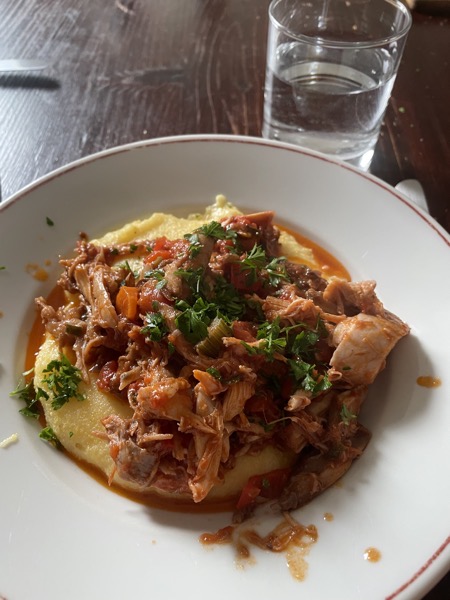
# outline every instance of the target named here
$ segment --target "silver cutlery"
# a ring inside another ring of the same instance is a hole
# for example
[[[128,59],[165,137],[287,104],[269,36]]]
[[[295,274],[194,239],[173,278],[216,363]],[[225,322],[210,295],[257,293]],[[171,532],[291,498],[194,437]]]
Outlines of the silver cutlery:
[[[0,72],[11,72],[34,71],[41,70],[45,69],[48,65],[45,61],[38,59],[0,59]]]

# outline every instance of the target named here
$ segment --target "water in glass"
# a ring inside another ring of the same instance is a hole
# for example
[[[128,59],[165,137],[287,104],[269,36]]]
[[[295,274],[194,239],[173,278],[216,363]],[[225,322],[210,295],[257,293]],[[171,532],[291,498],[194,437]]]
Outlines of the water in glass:
[[[320,59],[320,47],[314,56],[302,57],[296,42],[279,45],[268,62],[265,91],[266,98],[263,131],[265,137],[290,142],[336,156],[362,167],[371,159],[385,110],[395,79],[392,57],[385,49],[363,49],[346,54],[345,51],[336,50],[336,60],[332,61],[333,55],[328,52],[326,61]]]

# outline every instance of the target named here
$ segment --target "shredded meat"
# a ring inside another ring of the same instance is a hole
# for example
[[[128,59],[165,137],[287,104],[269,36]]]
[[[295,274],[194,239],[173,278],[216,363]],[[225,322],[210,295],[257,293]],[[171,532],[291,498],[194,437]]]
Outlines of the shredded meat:
[[[58,283],[66,295],[65,305],[55,309],[42,298],[36,300],[45,327],[62,348],[71,347],[85,381],[96,370],[98,387],[130,404],[134,415],[128,420],[111,414],[102,423],[116,473],[145,492],[152,488],[191,496],[195,502],[203,501],[241,456],[256,454],[269,444],[298,457],[276,505],[284,511],[304,504],[339,478],[363,450],[370,437],[357,418],[369,385],[385,366],[387,355],[410,328],[385,309],[375,292],[374,281],[356,283],[333,279],[328,281],[305,265],[291,263],[281,256],[278,229],[274,225],[271,211],[242,216],[235,216],[179,240],[158,239],[101,248],[81,238],[74,258],[62,261],[64,272]],[[134,304],[125,310],[118,297],[121,289]]]

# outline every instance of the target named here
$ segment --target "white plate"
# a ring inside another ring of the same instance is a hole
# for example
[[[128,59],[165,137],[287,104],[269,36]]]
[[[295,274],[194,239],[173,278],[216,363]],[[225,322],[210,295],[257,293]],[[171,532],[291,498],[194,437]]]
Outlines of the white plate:
[[[268,599],[277,598],[340,599],[421,598],[446,572],[450,564],[450,476],[450,423],[449,236],[436,222],[389,186],[346,165],[296,148],[257,139],[233,137],[202,136],[154,140],[104,152],[52,173],[0,205],[0,264],[7,267],[0,271],[0,441],[17,432],[20,441],[0,451],[1,502],[0,521],[0,596],[12,600],[163,598]],[[239,568],[229,545],[208,550],[198,542],[199,534],[227,525],[230,515],[185,515],[150,509],[109,491],[37,437],[38,426],[18,413],[21,402],[8,396],[21,372],[28,331],[34,316],[32,298],[48,292],[58,275],[57,255],[71,250],[80,230],[94,237],[124,222],[160,210],[185,213],[209,204],[219,192],[244,209],[276,209],[278,220],[317,241],[343,261],[355,279],[376,279],[379,295],[389,309],[411,324],[411,335],[398,344],[365,405],[362,420],[374,434],[368,449],[341,483],[295,514],[299,522],[317,525],[320,537],[306,558],[309,567],[305,582],[296,581],[288,572],[285,556],[254,551],[254,564]],[[50,279],[42,284],[25,271],[30,262],[49,271]],[[442,386],[430,389],[415,384],[421,374],[442,378]],[[378,548],[383,556],[377,564],[363,560],[366,547]],[[334,514],[334,521],[324,521],[325,511]]]

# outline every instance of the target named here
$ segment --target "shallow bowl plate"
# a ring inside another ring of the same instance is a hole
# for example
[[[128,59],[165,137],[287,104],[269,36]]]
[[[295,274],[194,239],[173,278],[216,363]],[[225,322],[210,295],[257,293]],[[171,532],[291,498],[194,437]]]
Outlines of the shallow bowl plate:
[[[231,136],[197,136],[160,139],[113,149],[79,161],[48,175],[0,205],[0,354],[0,441],[17,432],[19,441],[0,450],[1,502],[0,521],[0,596],[9,600],[118,599],[138,597],[239,599],[305,598],[309,600],[340,599],[421,598],[446,572],[450,565],[450,481],[448,465],[450,454],[450,333],[447,312],[450,305],[449,236],[433,219],[385,183],[345,165],[295,147],[257,139]],[[320,538],[304,558],[302,583],[292,577],[283,555],[253,551],[253,562],[238,562],[230,545],[207,549],[198,542],[199,534],[228,525],[230,514],[190,515],[151,509],[109,491],[64,456],[38,438],[38,426],[18,413],[20,401],[9,397],[22,369],[28,333],[34,317],[33,297],[47,294],[58,278],[58,255],[70,252],[81,230],[93,238],[130,220],[163,210],[185,215],[210,203],[221,193],[244,210],[275,209],[277,221],[318,242],[344,263],[354,279],[376,279],[381,300],[411,326],[411,335],[400,342],[372,390],[363,410],[362,421],[374,434],[368,448],[339,484],[294,515],[302,524],[316,524]],[[433,376],[443,381],[437,388],[420,387],[416,381],[419,376]],[[381,559],[374,564],[364,559],[365,550],[371,546],[381,551]],[[325,512],[333,514],[333,521],[324,520]],[[44,270],[48,281],[38,281]]]

